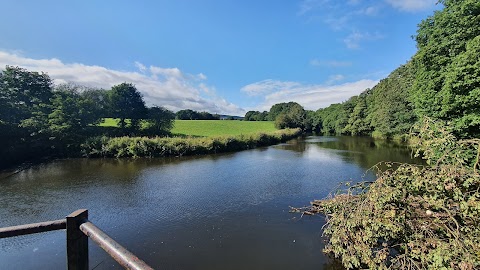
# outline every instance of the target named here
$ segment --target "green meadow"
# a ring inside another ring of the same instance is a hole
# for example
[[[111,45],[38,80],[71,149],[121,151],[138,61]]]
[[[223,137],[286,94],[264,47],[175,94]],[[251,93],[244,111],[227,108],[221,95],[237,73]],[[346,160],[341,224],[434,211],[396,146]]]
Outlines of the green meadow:
[[[225,120],[175,120],[174,128],[171,130],[172,134],[177,135],[197,136],[206,137],[229,135],[253,134],[256,133],[269,133],[277,130],[274,125],[274,122],[266,121],[247,121]]]
[[[273,121],[248,121],[226,120],[175,120],[175,124],[171,132],[174,136],[212,137],[216,136],[249,134],[262,133],[268,133],[276,131]],[[105,118],[103,122],[99,125],[106,127],[115,127],[118,123],[118,119],[110,118]]]

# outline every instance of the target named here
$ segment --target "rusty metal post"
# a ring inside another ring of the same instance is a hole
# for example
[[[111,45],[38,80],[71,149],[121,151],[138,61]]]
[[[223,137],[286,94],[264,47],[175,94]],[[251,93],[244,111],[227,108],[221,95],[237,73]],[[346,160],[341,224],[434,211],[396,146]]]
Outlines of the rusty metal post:
[[[88,246],[88,238],[80,229],[80,225],[88,220],[88,211],[85,209],[81,209],[74,212],[66,217],[66,227],[67,249],[67,270],[88,270],[89,265]]]

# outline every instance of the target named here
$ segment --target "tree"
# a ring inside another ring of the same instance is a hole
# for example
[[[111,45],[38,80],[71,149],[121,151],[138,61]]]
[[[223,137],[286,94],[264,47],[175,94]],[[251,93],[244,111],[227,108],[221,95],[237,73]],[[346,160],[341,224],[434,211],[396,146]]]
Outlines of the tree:
[[[106,117],[111,117],[111,113],[109,110],[109,105],[110,107],[109,100],[109,91],[102,89],[89,88],[85,87],[81,87],[81,89],[79,92],[82,97],[86,100],[94,105],[94,108],[92,108],[98,116],[105,118]]]
[[[48,155],[51,150],[48,130],[47,117],[51,109],[52,81],[46,73],[31,72],[19,67],[6,66],[5,70],[0,71],[0,139],[4,147],[0,147],[0,167],[5,166],[34,157],[39,153],[43,155]]]
[[[288,103],[281,103],[273,105],[270,110],[268,114],[269,120],[274,120],[277,128],[304,128],[305,121],[306,117],[306,113],[303,107],[299,104],[295,102],[290,102]]]
[[[80,93],[82,87],[71,84],[64,84],[55,88],[52,100],[52,111],[48,116],[49,129],[52,135],[53,136],[61,140],[65,140],[71,143],[80,143],[81,139],[85,137],[87,128],[91,125],[95,125],[99,123],[101,119],[96,102],[88,96]]]
[[[479,60],[477,46],[480,33],[480,2],[476,0],[442,0],[444,8],[421,22],[418,29],[416,38],[418,51],[413,59],[417,74],[412,90],[416,113],[420,116],[427,116],[454,122],[457,134],[466,137],[471,136],[480,128],[478,94],[478,76],[475,80]],[[458,80],[465,80],[464,83]]]
[[[33,133],[35,129],[39,130],[44,128],[44,120],[50,109],[50,99],[52,96],[52,82],[49,76],[45,73],[31,72],[19,67],[6,66],[6,69],[0,73],[0,118],[2,123],[14,127],[18,127],[29,128]]]
[[[144,102],[140,93],[133,84],[129,83],[123,83],[112,87],[110,94],[110,104],[112,113],[114,118],[120,118],[119,124],[121,129],[125,132],[127,125],[126,119],[130,119],[130,129],[134,132],[138,131],[139,125],[140,120],[146,117],[147,110]]]
[[[411,97],[411,89],[415,79],[415,72],[414,67],[410,61],[406,65],[401,66],[395,70],[386,78],[382,80],[373,88],[371,93],[373,100],[370,105],[371,107],[366,117],[369,121],[374,130],[374,136],[391,138],[392,136],[406,135],[417,120],[414,108],[414,104],[410,101]]]
[[[348,120],[348,116],[343,105],[338,103],[337,104],[333,104],[326,108],[317,111],[317,113],[322,122],[321,125],[321,132],[328,134],[342,134],[347,124]]]
[[[442,89],[447,95],[445,104],[442,109],[442,114],[453,118],[453,125],[455,130],[463,137],[471,136],[476,137],[480,136],[480,36],[477,36],[466,44],[466,48],[465,52],[458,55],[453,61],[444,85]]]
[[[356,103],[351,112],[347,122],[347,126],[343,129],[346,133],[350,133],[352,135],[365,135],[370,133],[370,127],[366,120],[367,109],[367,105],[366,98],[369,93],[365,91],[356,98]]]
[[[258,115],[256,114],[260,112],[256,111],[248,111],[245,115],[244,120],[247,121],[256,121],[255,116]]]
[[[199,113],[190,109],[186,109],[184,110],[179,110],[176,114],[176,119],[181,120],[196,120],[199,118],[198,114]]]
[[[162,107],[155,106],[148,109],[148,118],[144,121],[146,121],[146,130],[150,133],[157,135],[167,133],[173,128],[174,124],[175,115],[173,112]]]

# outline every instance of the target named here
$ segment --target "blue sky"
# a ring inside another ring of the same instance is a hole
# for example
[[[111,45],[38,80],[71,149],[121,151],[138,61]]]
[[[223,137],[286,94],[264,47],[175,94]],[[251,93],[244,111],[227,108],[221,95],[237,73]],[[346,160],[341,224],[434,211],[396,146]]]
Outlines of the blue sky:
[[[433,0],[214,0],[101,1],[0,0],[0,66],[14,65],[37,71],[45,71],[58,83],[71,82],[94,87],[108,88],[122,82],[133,82],[142,93],[148,105],[164,106],[175,111],[187,108],[208,112],[242,115],[248,110],[268,110],[274,103],[296,101],[312,111],[332,103],[341,102],[375,84],[400,65],[405,63],[416,51],[415,43],[412,39],[418,23],[441,7]]]

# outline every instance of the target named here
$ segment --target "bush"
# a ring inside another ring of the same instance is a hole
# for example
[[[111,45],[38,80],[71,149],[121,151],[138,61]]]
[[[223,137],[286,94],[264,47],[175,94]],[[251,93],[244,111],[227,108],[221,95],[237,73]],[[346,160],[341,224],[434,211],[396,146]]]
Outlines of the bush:
[[[245,150],[257,147],[270,145],[292,139],[300,135],[301,129],[284,129],[267,134],[263,133],[244,135],[201,138],[194,138],[190,137],[184,138],[177,137],[171,138],[163,138],[157,137],[153,138],[145,137],[118,137],[110,138],[103,136],[89,139],[81,146],[83,155],[89,157],[114,157],[118,158],[127,157],[157,157],[174,156],[195,155]]]

